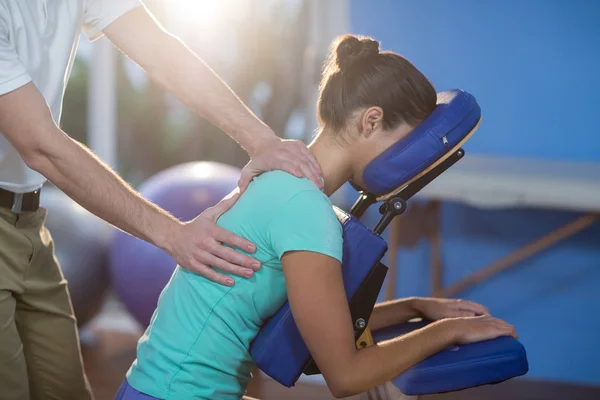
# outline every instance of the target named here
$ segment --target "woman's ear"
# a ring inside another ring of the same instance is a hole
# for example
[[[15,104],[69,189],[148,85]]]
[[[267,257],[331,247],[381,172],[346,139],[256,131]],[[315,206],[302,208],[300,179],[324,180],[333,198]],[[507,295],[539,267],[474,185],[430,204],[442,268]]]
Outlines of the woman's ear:
[[[365,110],[362,114],[359,125],[361,135],[366,138],[370,138],[373,134],[383,129],[383,111],[380,107],[374,106]]]

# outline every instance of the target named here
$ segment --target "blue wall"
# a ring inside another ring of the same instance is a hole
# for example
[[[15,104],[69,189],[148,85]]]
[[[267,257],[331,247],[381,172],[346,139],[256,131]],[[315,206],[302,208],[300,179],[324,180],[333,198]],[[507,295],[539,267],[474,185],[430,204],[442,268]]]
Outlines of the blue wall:
[[[430,78],[438,90],[460,87],[475,95],[482,108],[484,117],[481,128],[466,146],[467,153],[581,161],[600,162],[600,131],[595,120],[600,113],[600,2],[535,0],[490,1],[466,0],[450,2],[427,0],[396,1],[392,0],[351,0],[351,29],[353,33],[367,34],[381,41],[382,48],[397,51],[409,59]],[[530,363],[529,378],[596,384],[600,381],[600,223],[589,229],[460,295],[486,304],[495,315],[514,324],[528,352]],[[509,210],[485,211],[459,204],[444,204],[442,214],[443,259],[446,269],[445,284],[451,283],[576,217],[572,213],[535,210]],[[424,240],[416,248],[401,251],[398,287],[400,296],[429,294],[429,244]]]
[[[353,32],[371,35],[382,42],[382,48],[399,52],[408,58],[430,78],[438,90],[460,87],[474,94],[483,109],[483,129],[471,140],[469,150],[477,153],[547,158],[551,159],[600,160],[600,136],[596,119],[600,112],[600,2],[575,0],[567,1],[537,0],[487,1],[471,0],[449,1],[421,0],[351,0],[351,27]]]

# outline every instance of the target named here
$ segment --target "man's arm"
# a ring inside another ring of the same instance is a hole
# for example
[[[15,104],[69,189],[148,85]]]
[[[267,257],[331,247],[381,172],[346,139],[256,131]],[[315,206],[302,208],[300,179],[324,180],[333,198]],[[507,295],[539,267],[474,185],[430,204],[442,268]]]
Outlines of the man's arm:
[[[413,365],[455,343],[459,344],[476,342],[504,335],[515,335],[514,328],[505,322],[485,316],[479,317],[447,319],[435,322],[426,327],[394,339],[364,349],[356,350],[350,313],[343,284],[340,262],[322,254],[302,251],[285,253],[282,258],[288,297],[293,315],[302,336],[334,396],[345,397],[364,392],[377,385],[392,379]]]
[[[0,130],[18,151],[29,166],[43,175],[77,202],[96,215],[119,228],[159,247],[171,254],[180,265],[221,283],[233,284],[231,279],[214,271],[212,265],[242,276],[256,261],[218,243],[225,242],[245,250],[250,250],[251,243],[214,225],[217,217],[235,202],[237,195],[206,212],[190,223],[182,223],[160,208],[141,197],[115,173],[94,156],[86,147],[70,138],[55,125],[46,102],[32,82],[0,97]]]
[[[102,31],[120,50],[143,68],[148,74],[150,78],[167,89],[193,110],[227,133],[243,147],[251,156],[253,164],[244,171],[241,184],[243,190],[254,173],[275,169],[282,169],[299,177],[305,176],[313,180],[318,187],[322,187],[321,174],[319,165],[303,143],[299,141],[281,141],[270,128],[254,115],[224,82],[214,73],[212,69],[177,38],[166,32],[144,7],[139,7],[122,16]]]

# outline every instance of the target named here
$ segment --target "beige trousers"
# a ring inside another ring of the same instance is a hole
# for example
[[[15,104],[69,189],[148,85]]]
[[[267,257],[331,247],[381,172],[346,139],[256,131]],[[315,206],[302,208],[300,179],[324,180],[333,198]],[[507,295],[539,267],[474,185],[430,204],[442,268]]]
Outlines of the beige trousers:
[[[54,256],[54,247],[50,234],[44,225],[46,210],[41,208],[34,212],[13,213],[8,209],[0,208],[0,398],[8,400],[87,400],[93,397],[83,369],[76,323],[66,282]]]

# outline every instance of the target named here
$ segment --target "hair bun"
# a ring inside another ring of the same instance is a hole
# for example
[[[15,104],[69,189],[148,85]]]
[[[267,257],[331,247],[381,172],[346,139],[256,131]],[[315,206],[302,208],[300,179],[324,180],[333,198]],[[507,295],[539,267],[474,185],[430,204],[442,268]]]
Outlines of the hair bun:
[[[379,42],[367,37],[359,37],[352,35],[344,35],[339,40],[336,49],[336,58],[335,62],[340,69],[347,69],[357,62],[362,60],[366,60],[379,54]]]

